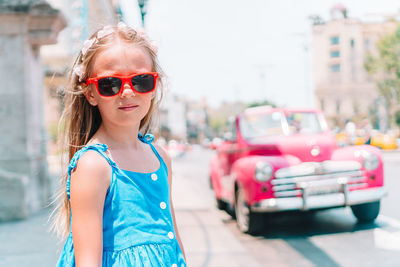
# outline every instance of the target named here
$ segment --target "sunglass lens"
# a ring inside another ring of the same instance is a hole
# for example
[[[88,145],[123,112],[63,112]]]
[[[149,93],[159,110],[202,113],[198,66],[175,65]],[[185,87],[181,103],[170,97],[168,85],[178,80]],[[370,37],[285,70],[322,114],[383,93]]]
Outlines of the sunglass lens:
[[[145,93],[149,92],[153,90],[155,86],[155,79],[153,75],[149,74],[143,74],[135,76],[134,76],[131,81],[133,86],[137,92],[138,91],[140,93]]]
[[[122,82],[119,78],[111,77],[105,77],[107,78],[103,78],[98,81],[98,88],[101,95],[106,96],[112,96],[116,95],[120,91],[122,83]]]

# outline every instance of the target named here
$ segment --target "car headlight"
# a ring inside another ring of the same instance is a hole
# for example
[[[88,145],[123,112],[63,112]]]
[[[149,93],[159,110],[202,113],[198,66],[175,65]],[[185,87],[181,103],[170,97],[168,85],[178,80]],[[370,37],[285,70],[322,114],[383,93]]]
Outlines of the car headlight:
[[[255,175],[256,180],[264,182],[264,181],[268,181],[272,176],[273,172],[273,168],[269,163],[260,161],[256,164]]]
[[[355,154],[356,157],[362,157],[362,163],[364,168],[369,171],[372,171],[378,168],[379,164],[379,158],[374,154],[365,150],[360,150],[362,151],[356,151]]]

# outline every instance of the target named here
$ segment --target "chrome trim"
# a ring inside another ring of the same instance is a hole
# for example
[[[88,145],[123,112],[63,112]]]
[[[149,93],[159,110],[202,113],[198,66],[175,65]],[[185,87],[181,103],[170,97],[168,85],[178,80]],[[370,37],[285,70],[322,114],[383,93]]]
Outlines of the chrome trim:
[[[324,179],[331,179],[343,177],[347,177],[352,178],[348,176],[358,176],[353,178],[360,178],[363,177],[363,173],[360,171],[351,171],[353,172],[335,173],[323,174],[319,175],[301,176],[289,178],[285,178],[275,179],[271,180],[271,184],[274,185],[278,185],[295,183],[300,182],[317,180]]]
[[[362,166],[358,161],[336,161],[329,160],[321,162],[304,162],[300,164],[288,167],[282,168],[276,171],[275,174],[276,179],[283,179],[291,177],[306,176],[318,175],[322,174],[335,173],[342,173],[346,172],[359,171]]]
[[[356,183],[348,184],[349,187],[353,187],[360,186],[367,187],[368,185],[368,183],[363,182],[361,183]]]
[[[294,183],[290,183],[292,184],[286,184],[273,186],[272,189],[275,192],[279,191],[292,190],[296,189],[296,184]]]
[[[348,191],[348,185],[343,183],[343,192],[330,194],[308,196],[305,194],[301,197],[273,198],[260,201],[255,203],[251,207],[252,212],[271,212],[295,210],[307,210],[347,206],[372,202],[377,201],[387,195],[387,190],[385,187],[371,188],[352,191]]]
[[[276,192],[274,194],[275,196],[280,198],[281,197],[294,197],[302,193],[303,192],[299,189],[297,190],[286,191]]]

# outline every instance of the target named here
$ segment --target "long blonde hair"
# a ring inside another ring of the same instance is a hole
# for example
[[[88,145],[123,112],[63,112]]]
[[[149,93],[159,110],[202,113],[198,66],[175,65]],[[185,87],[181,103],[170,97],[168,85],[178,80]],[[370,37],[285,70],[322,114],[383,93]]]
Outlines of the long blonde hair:
[[[143,135],[149,132],[152,123],[153,115],[158,109],[159,104],[162,98],[162,94],[164,74],[157,60],[157,51],[144,33],[137,31],[125,25],[121,27],[120,23],[118,26],[106,26],[96,31],[89,40],[85,42],[84,47],[77,57],[70,72],[68,86],[65,91],[65,103],[63,112],[60,120],[59,127],[60,144],[63,149],[68,148],[68,162],[72,159],[73,155],[89,141],[100,127],[102,120],[100,113],[97,107],[90,105],[84,95],[88,87],[82,84],[83,81],[90,77],[95,57],[100,51],[113,45],[117,40],[143,48],[148,54],[152,62],[152,71],[159,73],[157,89],[157,96],[152,99],[149,110],[140,123],[139,130]],[[60,238],[66,238],[69,233],[70,225],[70,202],[66,193],[66,183],[69,175],[66,172],[61,179],[60,189],[56,194],[53,203],[57,201],[57,205],[51,215],[52,221],[51,228]],[[104,34],[106,28],[107,34]]]

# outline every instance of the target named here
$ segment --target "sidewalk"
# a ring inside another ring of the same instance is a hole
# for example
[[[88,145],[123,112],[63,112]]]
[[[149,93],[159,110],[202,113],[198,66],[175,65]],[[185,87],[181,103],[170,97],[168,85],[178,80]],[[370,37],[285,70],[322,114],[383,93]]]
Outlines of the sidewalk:
[[[178,227],[185,250],[189,267],[223,267],[227,266],[234,267],[238,266],[254,267],[259,266],[249,255],[244,247],[222,223],[222,213],[216,209],[210,192],[206,193],[177,169],[173,179],[173,196],[175,211]],[[56,237],[47,231],[48,227],[47,219],[52,209],[48,208],[43,210],[26,220],[6,223],[0,223],[0,266],[15,267],[25,266],[40,267],[55,266],[64,242],[59,242]]]
[[[250,256],[250,255],[244,247],[225,226],[222,221],[223,213],[215,208],[214,200],[212,196],[204,196],[205,192],[199,188],[190,183],[190,181],[177,173],[173,179],[173,198],[176,217],[179,231],[185,250],[188,263],[188,266],[199,267],[237,267],[241,266],[246,267],[254,267],[259,266]]]

